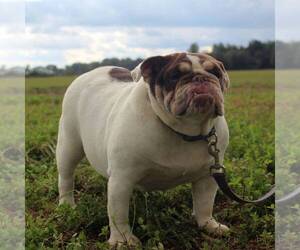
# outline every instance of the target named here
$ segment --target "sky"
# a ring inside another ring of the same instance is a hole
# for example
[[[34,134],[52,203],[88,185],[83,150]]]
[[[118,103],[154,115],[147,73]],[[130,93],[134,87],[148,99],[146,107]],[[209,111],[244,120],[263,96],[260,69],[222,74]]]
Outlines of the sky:
[[[76,62],[85,62],[100,61],[106,57],[131,58],[144,57],[186,50],[192,42],[197,42],[202,50],[209,50],[213,44],[220,43],[242,45],[246,45],[250,40],[257,39],[264,41],[274,40],[275,30],[275,9],[273,0],[185,0],[96,0],[55,0],[7,1],[0,0],[0,65],[24,65],[28,64],[32,66],[52,64],[62,66]],[[290,35],[286,32],[282,37],[286,39]]]

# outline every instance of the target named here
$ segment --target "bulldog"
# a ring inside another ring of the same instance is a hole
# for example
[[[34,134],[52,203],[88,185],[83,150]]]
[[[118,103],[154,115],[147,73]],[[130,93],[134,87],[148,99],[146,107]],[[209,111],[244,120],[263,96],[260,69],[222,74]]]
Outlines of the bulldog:
[[[108,179],[108,211],[110,231],[109,243],[113,245],[126,243],[132,245],[138,244],[139,240],[132,232],[128,219],[130,197],[135,187],[147,191],[168,189],[184,183],[192,183],[193,214],[199,226],[209,232],[221,235],[228,231],[228,227],[217,222],[212,216],[213,207],[217,186],[210,174],[210,167],[213,163],[213,159],[208,153],[207,142],[201,140],[190,142],[183,140],[182,135],[190,136],[207,135],[214,127],[218,135],[218,144],[222,163],[229,136],[228,128],[224,115],[224,92],[228,87],[229,79],[222,63],[207,54],[195,53],[176,53],[164,56],[156,56],[146,59],[132,72],[120,67],[101,67],[84,74],[73,81],[67,90],[63,101],[62,112],[59,125],[58,142],[56,151],[58,172],[59,204],[66,203],[74,206],[73,188],[74,184],[74,170],[79,161],[85,156],[93,167],[102,175]]]

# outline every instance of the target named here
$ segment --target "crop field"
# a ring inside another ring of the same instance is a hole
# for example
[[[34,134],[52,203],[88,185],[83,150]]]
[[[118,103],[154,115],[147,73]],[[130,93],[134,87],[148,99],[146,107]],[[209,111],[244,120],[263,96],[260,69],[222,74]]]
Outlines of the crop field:
[[[27,249],[107,249],[106,241],[109,236],[108,220],[106,209],[106,180],[96,173],[85,159],[76,170],[75,187],[75,197],[77,205],[75,209],[65,206],[58,207],[57,173],[55,159],[55,152],[58,123],[61,111],[61,102],[66,88],[75,77],[71,77],[26,78],[26,245]],[[134,232],[141,240],[145,249],[191,250],[200,249],[265,249],[274,249],[274,205],[259,207],[248,205],[240,205],[227,199],[220,191],[217,196],[213,215],[220,221],[228,225],[231,229],[230,235],[222,238],[215,238],[200,231],[192,217],[192,198],[190,185],[186,184],[165,192],[150,192],[146,193],[135,191],[131,201],[130,222]],[[225,109],[230,132],[230,144],[225,156],[225,163],[230,184],[238,193],[250,198],[256,198],[266,192],[274,182],[275,158],[275,144],[274,133],[275,129],[274,86],[274,70],[262,70],[260,71],[234,71],[230,72],[231,85],[225,97],[226,102]]]

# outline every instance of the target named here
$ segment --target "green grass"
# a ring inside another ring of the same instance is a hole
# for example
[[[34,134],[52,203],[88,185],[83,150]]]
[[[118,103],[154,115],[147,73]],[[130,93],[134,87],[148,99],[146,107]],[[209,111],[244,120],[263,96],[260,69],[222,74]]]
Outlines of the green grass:
[[[65,89],[75,77],[52,77],[50,78],[27,78],[26,83],[26,217],[26,245],[28,249],[106,249],[105,242],[109,238],[108,222],[106,208],[106,181],[93,170],[86,161],[82,162],[76,172],[75,195],[77,202],[77,208],[73,210],[66,206],[58,208],[57,175],[54,153],[62,99]],[[231,226],[232,232],[228,238],[213,239],[201,233],[191,215],[192,202],[190,189],[190,185],[183,185],[166,192],[155,192],[143,193],[136,191],[132,199],[131,206],[130,222],[136,235],[141,239],[146,249],[274,249],[274,221],[273,206],[265,207],[257,207],[249,205],[242,206],[229,201],[221,192],[217,195],[214,215],[218,220]],[[231,185],[239,192],[251,198],[257,197],[269,189],[274,180],[273,173],[267,173],[267,168],[274,169],[274,71],[236,71],[230,72],[231,86],[226,96],[226,116],[230,130],[230,145],[225,157],[225,161]]]

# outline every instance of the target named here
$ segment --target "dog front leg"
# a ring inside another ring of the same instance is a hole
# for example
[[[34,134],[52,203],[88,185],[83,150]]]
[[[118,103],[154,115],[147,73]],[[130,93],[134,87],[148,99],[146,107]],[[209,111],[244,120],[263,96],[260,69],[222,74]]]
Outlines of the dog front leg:
[[[192,183],[193,205],[193,213],[199,226],[210,233],[213,233],[218,235],[222,235],[230,229],[228,227],[217,222],[212,216],[215,197],[217,190],[217,185],[212,177],[207,177],[199,180],[196,182]]]
[[[133,190],[133,183],[127,178],[122,178],[118,176],[110,176],[108,183],[108,211],[110,230],[110,235],[109,244],[113,246],[120,244],[136,245],[140,244],[138,238],[132,234],[129,224],[129,218],[128,220],[129,212],[129,206],[130,198],[132,194]]]

